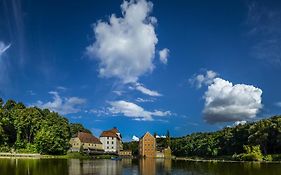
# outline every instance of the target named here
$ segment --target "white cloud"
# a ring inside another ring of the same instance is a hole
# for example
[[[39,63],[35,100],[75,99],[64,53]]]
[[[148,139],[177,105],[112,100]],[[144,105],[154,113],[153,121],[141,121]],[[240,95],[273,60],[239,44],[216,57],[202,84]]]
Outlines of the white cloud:
[[[138,137],[134,135],[132,138],[132,141],[139,141],[139,138]]]
[[[121,96],[123,93],[123,91],[120,91],[116,90],[112,92],[119,96]]]
[[[244,125],[248,122],[244,120],[241,121],[237,121],[233,124],[235,125],[233,126]]]
[[[7,45],[3,42],[1,40],[0,43],[0,57],[1,57],[3,53],[4,55],[4,52],[10,48],[11,44]]]
[[[170,53],[169,49],[166,48],[160,51],[159,52],[159,57],[160,61],[164,64],[167,64],[168,61],[169,51]]]
[[[56,86],[57,90],[66,91],[68,89],[66,87],[62,86],[57,86],[57,88]]]
[[[191,78],[189,80],[190,83],[196,85],[197,88],[201,88],[203,84],[204,85],[209,85],[213,83],[213,81],[218,75],[217,73],[211,70],[209,70],[204,73],[206,74],[201,74],[195,75]]]
[[[151,96],[156,96],[154,97],[158,96],[162,96],[163,95],[158,92],[153,90],[151,90],[145,87],[141,84],[140,83],[136,83],[135,88],[137,90],[143,93],[144,94]]]
[[[154,99],[149,99],[137,98],[136,101],[141,103],[148,102],[154,102]]]
[[[98,117],[103,116],[107,116],[111,113],[106,109],[108,108],[102,108],[98,109],[91,109],[90,112],[98,116]]]
[[[59,113],[63,115],[67,114],[76,113],[80,111],[81,111],[80,108],[77,107],[86,103],[86,100],[81,98],[76,97],[62,98],[60,96],[58,93],[59,92],[52,91],[48,93],[52,95],[53,95],[53,101],[51,101],[44,103],[41,101],[36,101],[38,102],[33,105],[36,106],[37,106],[43,109],[46,108]]]
[[[0,94],[4,93],[4,92],[9,90],[8,84],[9,86],[9,84],[12,80],[9,75],[10,69],[10,63],[8,59],[2,59],[5,57],[3,57],[9,48],[10,48],[11,44],[7,45],[4,42],[0,41]]]
[[[87,53],[90,57],[95,58],[99,61],[99,74],[103,77],[112,77],[119,78],[124,83],[136,82],[140,76],[148,72],[151,72],[154,68],[153,62],[155,54],[155,46],[158,41],[155,31],[154,26],[157,21],[156,18],[149,16],[152,10],[153,4],[144,0],[132,0],[128,2],[124,1],[121,6],[122,17],[117,17],[113,13],[109,19],[109,22],[102,21],[98,21],[93,27],[96,41],[91,45],[86,48]]]
[[[213,83],[209,86],[207,91],[205,92],[204,99],[205,99],[204,118],[208,123],[214,123],[225,122],[238,121],[250,119],[254,118],[259,111],[262,107],[261,100],[262,90],[251,85],[239,84],[234,85],[230,82],[219,78],[215,78]]]
[[[161,136],[157,135],[156,134],[156,138],[166,138],[166,136],[164,135]]]
[[[108,103],[112,106],[107,109],[113,114],[121,114],[127,117],[131,117],[135,119],[136,120],[148,121],[152,121],[154,119],[151,117],[156,116],[161,116],[159,117],[170,116],[172,112],[168,111],[164,111],[154,110],[153,112],[149,111],[147,111],[143,108],[134,103],[121,100],[119,101],[113,101]]]

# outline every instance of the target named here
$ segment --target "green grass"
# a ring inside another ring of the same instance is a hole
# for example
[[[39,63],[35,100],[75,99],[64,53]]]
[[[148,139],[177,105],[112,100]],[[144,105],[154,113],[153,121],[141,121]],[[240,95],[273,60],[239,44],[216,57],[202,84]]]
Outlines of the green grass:
[[[116,155],[107,154],[97,155],[92,155],[82,154],[78,152],[69,152],[65,155],[42,155],[42,158],[50,158],[67,159],[110,159],[112,157],[116,157]]]
[[[82,154],[78,152],[70,152],[65,155],[42,155],[43,158],[53,158],[68,159],[92,159],[92,157],[86,154]]]

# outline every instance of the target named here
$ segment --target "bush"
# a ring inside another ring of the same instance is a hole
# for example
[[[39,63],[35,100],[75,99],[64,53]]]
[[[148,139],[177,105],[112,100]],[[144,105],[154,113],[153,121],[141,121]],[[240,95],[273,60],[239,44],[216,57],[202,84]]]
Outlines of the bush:
[[[273,159],[273,157],[271,155],[267,155],[263,157],[263,160],[268,161],[272,161]]]
[[[7,146],[0,146],[0,152],[10,152],[12,150]]]
[[[259,145],[255,146],[244,145],[243,147],[246,153],[238,154],[239,155],[235,154],[231,157],[235,160],[244,161],[259,161],[263,160],[263,156]]]
[[[271,156],[274,162],[275,161],[281,161],[281,155],[279,154],[275,154],[271,155]]]

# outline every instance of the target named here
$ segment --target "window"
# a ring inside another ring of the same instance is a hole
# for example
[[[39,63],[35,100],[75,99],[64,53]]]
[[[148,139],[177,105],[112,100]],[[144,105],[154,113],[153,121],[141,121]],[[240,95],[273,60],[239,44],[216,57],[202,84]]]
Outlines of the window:
[[[112,143],[113,144],[114,144],[113,140]]]
[[[113,145],[112,148],[113,149],[114,149]]]
[[[109,146],[107,146],[107,149],[109,149]]]
[[[109,139],[109,137],[106,138]]]
[[[107,141],[107,144],[109,144],[109,141]]]

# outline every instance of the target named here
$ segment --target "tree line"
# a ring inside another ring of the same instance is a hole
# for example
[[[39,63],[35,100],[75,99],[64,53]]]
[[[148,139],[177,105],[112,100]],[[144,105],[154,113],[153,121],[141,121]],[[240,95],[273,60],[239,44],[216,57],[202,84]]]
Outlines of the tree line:
[[[58,114],[47,109],[41,109],[37,107],[27,107],[21,102],[18,103],[11,99],[6,101],[6,104],[0,97],[0,152],[9,152],[13,150],[17,152],[34,153],[49,154],[56,155],[65,154],[69,148],[69,139],[73,136],[79,131],[87,132],[91,133],[90,131],[84,128],[81,124],[75,123],[69,123],[68,119]]]
[[[249,153],[250,148],[252,148],[253,152],[258,152],[255,150],[259,149],[263,155],[274,154],[281,154],[281,116],[273,116],[273,117],[255,122],[245,124],[232,127],[227,127],[221,130],[215,132],[197,133],[178,138],[172,138],[171,143],[171,148],[174,155],[179,156],[194,156],[209,157],[229,155],[233,155],[235,156],[244,153]]]

